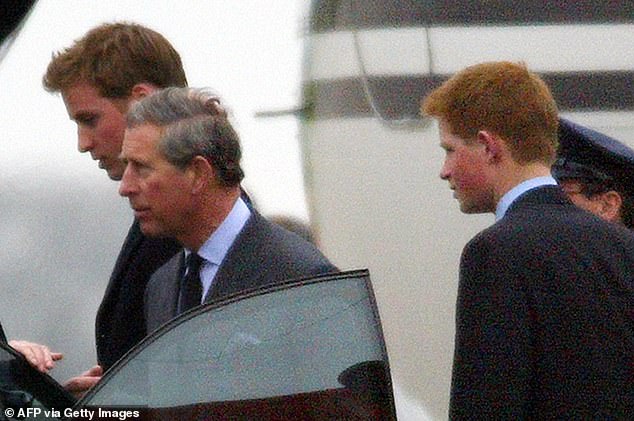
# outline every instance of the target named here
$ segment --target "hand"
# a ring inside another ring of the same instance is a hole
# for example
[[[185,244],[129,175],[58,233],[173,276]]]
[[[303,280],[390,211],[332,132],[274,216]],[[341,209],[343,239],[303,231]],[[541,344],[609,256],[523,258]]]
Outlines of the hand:
[[[63,385],[65,389],[77,398],[81,398],[84,394],[100,380],[103,374],[103,368],[98,364],[80,375],[70,379]]]
[[[43,373],[47,373],[55,367],[55,362],[60,360],[63,358],[63,354],[59,353],[51,352],[47,346],[42,345],[26,341],[18,340],[9,341],[9,345],[24,356],[29,363]]]

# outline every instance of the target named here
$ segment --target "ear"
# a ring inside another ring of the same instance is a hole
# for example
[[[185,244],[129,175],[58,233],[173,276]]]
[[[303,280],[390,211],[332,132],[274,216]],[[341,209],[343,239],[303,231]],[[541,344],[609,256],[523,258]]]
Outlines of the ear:
[[[486,155],[490,163],[498,162],[500,160],[502,152],[502,141],[499,137],[492,133],[486,130],[480,130],[477,134],[476,139],[478,143],[484,146]]]
[[[201,156],[195,156],[189,165],[187,170],[190,174],[192,178],[192,193],[199,194],[205,190],[209,184],[213,182],[215,176],[215,172],[208,160]]]
[[[621,222],[621,207],[623,203],[623,199],[621,195],[617,192],[611,189],[610,191],[600,194],[598,198],[600,202],[599,211],[601,217],[611,222]]]
[[[130,99],[137,101],[147,96],[157,90],[156,86],[152,84],[148,83],[138,83],[132,87],[131,93],[130,95]]]

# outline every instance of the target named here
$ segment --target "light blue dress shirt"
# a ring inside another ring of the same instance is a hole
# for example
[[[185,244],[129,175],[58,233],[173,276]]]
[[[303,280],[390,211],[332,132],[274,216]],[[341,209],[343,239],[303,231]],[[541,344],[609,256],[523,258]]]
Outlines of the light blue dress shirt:
[[[527,180],[519,184],[507,192],[500,200],[497,205],[495,214],[496,216],[495,220],[498,221],[503,218],[511,204],[520,196],[524,193],[535,188],[546,185],[557,185],[556,180],[550,176],[545,176],[541,177],[538,177]]]
[[[202,303],[210,288],[220,265],[235,240],[244,227],[251,214],[251,212],[243,200],[239,197],[231,211],[220,225],[200,248],[198,253],[204,260],[200,270],[200,277],[202,285]],[[186,257],[192,252],[185,248],[185,255]]]

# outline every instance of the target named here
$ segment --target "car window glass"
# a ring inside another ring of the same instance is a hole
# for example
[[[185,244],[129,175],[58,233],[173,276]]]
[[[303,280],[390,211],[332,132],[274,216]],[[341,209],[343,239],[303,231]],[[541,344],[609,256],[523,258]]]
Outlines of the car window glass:
[[[241,419],[343,419],[388,419],[394,414],[386,353],[367,272],[360,271],[292,285],[263,294],[256,295],[219,307],[209,306],[184,316],[184,321],[160,332],[141,346],[142,350],[114,369],[78,407],[135,408],[151,419],[212,419],[216,416],[235,416]]]
[[[0,343],[0,421],[24,419],[49,419],[53,420],[60,419],[64,416],[64,411],[71,408],[75,401],[60,385],[47,375],[40,373],[26,362],[23,358],[4,343]]]

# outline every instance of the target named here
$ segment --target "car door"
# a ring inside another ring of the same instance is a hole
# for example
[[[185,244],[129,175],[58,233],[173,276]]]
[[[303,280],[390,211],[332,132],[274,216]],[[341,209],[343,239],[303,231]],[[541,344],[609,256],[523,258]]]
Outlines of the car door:
[[[76,400],[69,394],[51,377],[38,371],[29,364],[23,357],[4,342],[0,342],[0,421],[6,421],[26,419],[43,419],[58,420],[66,416]]]
[[[95,419],[117,416],[147,420],[331,420],[384,420],[395,419],[395,414],[388,361],[378,315],[367,269],[299,280],[249,292],[197,308],[168,323],[136,347],[110,370],[99,384],[76,405],[76,411],[90,411]]]

